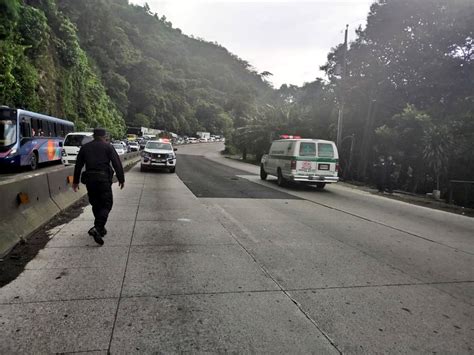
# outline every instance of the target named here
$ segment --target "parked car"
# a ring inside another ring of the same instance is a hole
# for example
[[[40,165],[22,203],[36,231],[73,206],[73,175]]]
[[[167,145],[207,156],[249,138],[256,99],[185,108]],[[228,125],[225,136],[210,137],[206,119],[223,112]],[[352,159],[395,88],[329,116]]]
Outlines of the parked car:
[[[130,145],[129,147],[129,142],[127,141],[120,141],[120,142],[124,147],[126,153],[130,152],[131,150]]]
[[[161,139],[159,140],[151,140],[147,142],[143,152],[142,151],[141,167],[141,171],[143,171],[154,168],[159,169],[167,169],[171,173],[175,173],[176,161],[176,157],[175,152],[178,149],[173,147],[170,141],[166,139]]]
[[[131,141],[133,142],[129,142],[129,146],[132,152],[133,151],[139,151],[140,147],[139,143],[135,141]]]
[[[126,152],[126,150],[123,144],[121,143],[112,143],[112,145],[116,151],[118,155],[124,155]]]
[[[61,160],[64,166],[70,165],[76,163],[77,155],[81,147],[85,144],[93,140],[93,132],[73,132],[66,135],[63,145],[61,153]]]
[[[139,142],[140,150],[143,150],[144,149],[146,144],[148,140],[142,138]]]

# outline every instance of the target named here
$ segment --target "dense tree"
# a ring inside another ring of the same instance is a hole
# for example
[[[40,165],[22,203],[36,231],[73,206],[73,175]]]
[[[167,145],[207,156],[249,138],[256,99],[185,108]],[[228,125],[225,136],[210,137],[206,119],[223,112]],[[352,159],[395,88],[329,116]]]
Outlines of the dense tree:
[[[164,17],[152,13],[149,6],[130,5],[125,1],[110,1],[88,0],[77,2],[58,0],[59,6],[78,28],[82,46],[94,60],[103,75],[104,82],[111,97],[124,115],[127,123],[131,125],[148,122],[152,127],[174,131],[185,134],[195,134],[196,129],[210,131],[217,134],[230,129],[233,124],[237,126],[243,122],[238,120],[248,112],[256,97],[264,97],[271,89],[265,78],[269,73],[259,74],[250,70],[248,64],[218,45],[182,35],[181,31],[172,28],[172,24]],[[244,87],[249,94],[234,96],[238,87]],[[211,109],[208,117],[204,112],[204,107]]]
[[[369,14],[366,29],[357,29],[357,36],[347,53],[347,77],[343,80],[336,69],[342,65],[342,46],[335,47],[328,56],[328,61],[324,68],[335,91],[344,97],[346,103],[345,112],[344,135],[355,133],[357,142],[358,178],[365,179],[368,175],[369,162],[380,154],[393,154],[402,166],[401,177],[408,165],[418,172],[408,188],[425,192],[428,187],[420,183],[428,174],[433,180],[431,188],[435,186],[435,182],[441,175],[446,189],[446,179],[463,176],[474,180],[474,173],[453,169],[457,161],[473,162],[473,157],[472,120],[474,70],[472,64],[474,57],[472,46],[473,30],[470,20],[474,15],[474,5],[471,1],[415,0],[388,0],[374,3]],[[449,137],[457,136],[458,145],[463,146],[463,155],[454,154],[455,147],[448,145]],[[445,136],[443,144],[439,141],[441,136]],[[429,125],[424,119],[429,116]],[[424,164],[428,160],[432,163]]]
[[[61,117],[75,121],[78,129],[91,128],[98,125],[106,127],[116,136],[123,134],[125,128],[122,117],[108,96],[97,74],[91,66],[87,55],[80,47],[76,28],[69,19],[60,12],[53,1],[29,1],[23,4],[18,1],[2,0],[0,6],[4,11],[0,11],[0,50],[2,57],[0,64],[0,103],[15,107],[20,107]]]

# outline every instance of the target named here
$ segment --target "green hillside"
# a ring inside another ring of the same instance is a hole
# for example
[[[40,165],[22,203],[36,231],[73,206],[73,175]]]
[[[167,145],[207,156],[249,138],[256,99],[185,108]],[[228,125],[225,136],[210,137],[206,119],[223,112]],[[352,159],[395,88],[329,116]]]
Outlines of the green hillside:
[[[107,94],[100,77],[91,65],[89,58],[79,44],[75,27],[67,17],[57,10],[56,4],[52,1],[29,1],[24,4],[15,0],[0,0],[0,103],[13,107],[20,107],[65,118],[75,121],[78,129],[100,125],[107,127],[117,136],[125,129],[123,117]]]
[[[272,94],[269,84],[247,63],[218,45],[183,35],[179,29],[174,29],[166,19],[150,12],[149,8],[131,5],[125,0],[85,0],[81,1],[53,0],[0,0],[1,13],[0,35],[2,58],[0,65],[0,103],[72,119],[81,128],[103,125],[118,135],[123,134],[125,126],[148,126],[186,134],[193,134],[199,130],[229,134],[235,122],[243,122],[255,111],[259,101]]]

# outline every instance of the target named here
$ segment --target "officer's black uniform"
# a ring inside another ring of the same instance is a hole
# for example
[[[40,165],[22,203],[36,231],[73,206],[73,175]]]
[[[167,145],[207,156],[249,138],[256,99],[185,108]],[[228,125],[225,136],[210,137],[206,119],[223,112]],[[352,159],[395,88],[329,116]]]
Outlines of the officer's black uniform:
[[[94,132],[95,139],[81,147],[77,157],[74,173],[74,184],[79,184],[82,169],[85,163],[86,171],[82,173],[82,177],[81,181],[86,184],[89,200],[92,206],[93,213],[95,218],[94,227],[88,232],[98,244],[103,244],[102,237],[106,234],[105,225],[113,204],[113,196],[111,187],[113,175],[113,171],[110,165],[111,163],[118,179],[119,183],[124,184],[124,173],[122,165],[118,155],[112,145],[102,140],[100,137],[105,137],[105,129],[95,129]]]

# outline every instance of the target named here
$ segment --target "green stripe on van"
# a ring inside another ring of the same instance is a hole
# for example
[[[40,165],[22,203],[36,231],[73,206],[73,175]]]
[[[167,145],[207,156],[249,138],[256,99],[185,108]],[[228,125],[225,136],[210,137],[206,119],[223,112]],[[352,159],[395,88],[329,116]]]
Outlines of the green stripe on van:
[[[309,161],[321,162],[328,163],[338,163],[338,159],[328,158],[309,157],[299,156],[290,156],[274,155],[270,155],[271,158],[285,160]]]

